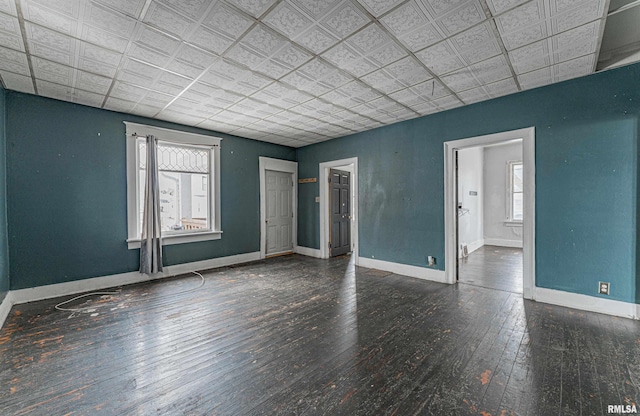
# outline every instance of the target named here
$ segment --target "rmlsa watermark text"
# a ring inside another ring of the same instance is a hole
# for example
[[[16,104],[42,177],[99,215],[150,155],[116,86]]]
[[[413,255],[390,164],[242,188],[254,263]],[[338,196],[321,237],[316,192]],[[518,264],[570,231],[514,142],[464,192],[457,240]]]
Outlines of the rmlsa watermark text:
[[[607,412],[610,414],[636,414],[638,413],[637,408],[635,404],[631,405],[607,405]]]

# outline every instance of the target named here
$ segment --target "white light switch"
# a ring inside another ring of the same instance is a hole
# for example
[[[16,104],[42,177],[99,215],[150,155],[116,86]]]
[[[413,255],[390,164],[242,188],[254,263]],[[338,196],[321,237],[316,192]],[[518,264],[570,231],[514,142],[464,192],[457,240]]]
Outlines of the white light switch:
[[[318,203],[320,202],[320,197],[318,196],[315,197],[315,202]]]

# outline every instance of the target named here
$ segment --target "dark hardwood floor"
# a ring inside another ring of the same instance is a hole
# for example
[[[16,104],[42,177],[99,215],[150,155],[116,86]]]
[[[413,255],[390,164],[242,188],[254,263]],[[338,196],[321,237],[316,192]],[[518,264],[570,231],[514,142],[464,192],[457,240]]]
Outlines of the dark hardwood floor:
[[[96,310],[77,313],[56,311],[54,307],[62,298],[15,306],[0,334],[0,415],[252,415],[271,414],[294,415],[607,415],[607,405],[630,404],[640,399],[640,322],[526,301],[519,294],[467,285],[445,285],[352,266],[347,256],[324,260],[292,255],[206,272],[202,288],[198,276],[188,276],[116,289],[119,293],[76,302]]]
[[[473,252],[467,257],[459,260],[459,270],[458,275],[460,283],[523,294],[523,250],[519,248],[502,247],[485,245]]]

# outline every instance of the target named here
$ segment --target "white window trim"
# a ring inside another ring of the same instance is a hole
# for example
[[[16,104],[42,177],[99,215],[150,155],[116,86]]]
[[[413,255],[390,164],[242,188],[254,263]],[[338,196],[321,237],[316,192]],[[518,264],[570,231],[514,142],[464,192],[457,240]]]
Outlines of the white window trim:
[[[518,164],[522,165],[524,161],[520,160],[514,160],[512,161],[507,161],[506,166],[507,171],[506,190],[506,201],[507,207],[506,211],[507,217],[504,221],[504,226],[522,226],[523,220],[512,219],[514,218],[513,209],[513,199],[512,184],[513,180],[512,175],[513,166]]]
[[[137,136],[153,135],[162,141],[186,144],[207,146],[212,148],[212,164],[210,186],[211,201],[210,206],[211,230],[204,232],[192,232],[188,233],[163,235],[163,245],[169,245],[203,241],[220,239],[222,234],[221,226],[220,203],[220,148],[221,138],[185,132],[128,122],[124,122],[126,127],[127,185],[127,215],[128,237],[126,241],[129,249],[140,248],[140,237],[138,233],[139,210],[138,187],[138,175],[137,156],[138,148],[136,144]]]

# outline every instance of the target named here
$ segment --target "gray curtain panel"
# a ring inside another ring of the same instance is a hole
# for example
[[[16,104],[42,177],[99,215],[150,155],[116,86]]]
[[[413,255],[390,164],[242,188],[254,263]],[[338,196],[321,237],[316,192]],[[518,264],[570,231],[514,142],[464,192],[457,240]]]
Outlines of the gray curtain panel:
[[[146,170],[145,193],[143,212],[143,219],[141,235],[140,258],[140,273],[149,274],[157,273],[163,271],[162,262],[162,251],[161,228],[158,167],[157,158],[157,139],[149,134],[146,138]]]

